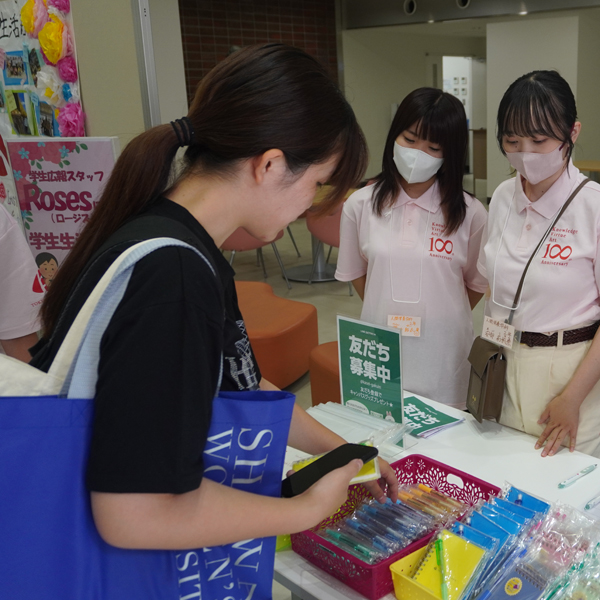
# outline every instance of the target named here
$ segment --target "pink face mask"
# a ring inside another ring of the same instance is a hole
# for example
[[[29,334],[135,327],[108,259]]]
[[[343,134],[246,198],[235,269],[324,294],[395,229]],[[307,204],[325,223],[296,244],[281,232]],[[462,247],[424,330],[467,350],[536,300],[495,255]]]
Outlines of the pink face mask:
[[[530,184],[534,185],[552,176],[563,167],[565,160],[563,156],[564,143],[553,151],[548,153],[518,152],[507,152],[506,157],[513,168],[517,170]]]

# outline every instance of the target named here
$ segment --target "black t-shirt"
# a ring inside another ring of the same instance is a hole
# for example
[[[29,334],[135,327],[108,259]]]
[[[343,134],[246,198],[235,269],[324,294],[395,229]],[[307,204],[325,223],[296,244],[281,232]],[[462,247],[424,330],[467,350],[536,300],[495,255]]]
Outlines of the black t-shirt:
[[[93,491],[136,493],[183,493],[197,488],[202,478],[203,466],[202,457],[211,417],[212,401],[216,388],[223,354],[222,391],[257,389],[260,373],[251,349],[237,301],[232,269],[206,231],[186,209],[162,197],[147,213],[175,220],[192,232],[189,241],[208,252],[220,281],[220,286],[209,265],[189,249],[170,247],[157,250],[137,263],[124,296],[106,330],[101,342],[93,431],[87,475],[87,487]],[[47,371],[71,323],[101,276],[124,249],[136,241],[103,252],[86,272],[73,293],[50,341],[43,340],[36,347],[32,365]]]

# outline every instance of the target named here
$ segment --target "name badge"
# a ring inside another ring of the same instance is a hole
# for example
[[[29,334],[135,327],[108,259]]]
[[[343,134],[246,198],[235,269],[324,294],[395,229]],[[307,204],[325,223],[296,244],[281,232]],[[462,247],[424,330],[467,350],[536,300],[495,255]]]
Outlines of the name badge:
[[[485,316],[483,325],[482,338],[509,349],[512,348],[515,337],[515,327],[502,321]]]
[[[414,317],[398,315],[388,315],[387,324],[388,326],[400,329],[402,332],[402,336],[411,337],[421,337],[421,317]]]

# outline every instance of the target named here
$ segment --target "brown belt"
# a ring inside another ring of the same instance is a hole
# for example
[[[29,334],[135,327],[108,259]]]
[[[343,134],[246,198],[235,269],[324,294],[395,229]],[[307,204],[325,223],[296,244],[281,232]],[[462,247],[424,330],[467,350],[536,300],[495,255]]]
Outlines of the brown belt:
[[[568,345],[591,340],[600,326],[600,321],[588,326],[563,332],[563,345]],[[539,346],[552,347],[557,346],[558,340],[558,333],[556,332],[549,336],[541,333],[529,332],[522,332],[520,342],[530,347]]]

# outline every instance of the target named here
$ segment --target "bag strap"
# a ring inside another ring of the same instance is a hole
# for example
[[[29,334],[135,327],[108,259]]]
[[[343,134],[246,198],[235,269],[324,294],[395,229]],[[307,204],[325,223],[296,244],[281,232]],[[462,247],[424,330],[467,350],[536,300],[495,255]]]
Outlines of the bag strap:
[[[170,246],[177,246],[192,250],[205,262],[215,276],[217,276],[210,261],[196,248],[184,242],[171,238],[154,238],[131,246],[119,256],[105,273],[86,301],[69,330],[49,370],[49,374],[64,378],[61,394],[73,398],[92,398],[95,392],[101,338],[125,292],[134,268],[137,262],[157,249]]]
[[[518,286],[511,311],[507,320],[508,324],[511,324],[521,295],[525,277],[531,263],[539,250],[558,221],[575,197],[586,184],[590,180],[587,178],[581,182],[568,198],[546,231],[530,257],[525,267]]]

